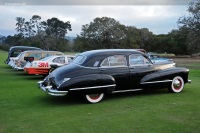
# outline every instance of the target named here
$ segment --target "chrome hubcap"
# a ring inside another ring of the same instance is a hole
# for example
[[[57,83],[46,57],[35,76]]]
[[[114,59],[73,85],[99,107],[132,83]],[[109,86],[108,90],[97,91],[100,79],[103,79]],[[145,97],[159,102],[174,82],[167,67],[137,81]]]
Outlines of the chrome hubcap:
[[[173,85],[175,88],[179,88],[180,86],[180,82],[177,78],[173,83]]]

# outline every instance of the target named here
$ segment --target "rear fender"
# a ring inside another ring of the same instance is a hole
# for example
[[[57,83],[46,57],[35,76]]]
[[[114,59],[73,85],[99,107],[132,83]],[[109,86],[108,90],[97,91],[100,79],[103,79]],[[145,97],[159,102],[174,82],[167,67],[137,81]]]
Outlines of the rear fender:
[[[96,74],[92,74],[90,75],[86,75],[73,78],[67,81],[62,83],[59,88],[59,90],[63,90],[71,92],[90,94],[91,93],[108,93],[113,91],[115,87],[114,77],[107,75]]]

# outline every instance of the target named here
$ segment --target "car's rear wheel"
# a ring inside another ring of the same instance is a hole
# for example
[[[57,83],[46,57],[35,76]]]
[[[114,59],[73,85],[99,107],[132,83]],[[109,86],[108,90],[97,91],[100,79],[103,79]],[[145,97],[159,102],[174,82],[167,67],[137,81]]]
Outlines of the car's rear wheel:
[[[104,97],[104,93],[99,93],[101,94],[89,94],[85,95],[85,100],[90,103],[97,103],[101,101]]]
[[[178,93],[182,91],[184,87],[184,81],[182,77],[178,76],[174,77],[174,78],[172,82],[170,88],[169,86],[169,91],[173,93]]]

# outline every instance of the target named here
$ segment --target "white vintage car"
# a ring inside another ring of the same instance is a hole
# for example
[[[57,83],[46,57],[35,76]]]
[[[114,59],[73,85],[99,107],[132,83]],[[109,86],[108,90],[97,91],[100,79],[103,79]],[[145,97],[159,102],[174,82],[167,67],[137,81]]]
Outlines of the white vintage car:
[[[52,65],[53,66],[59,66],[57,67],[61,66],[66,65],[72,62],[72,61],[75,56],[71,55],[64,55],[60,56],[51,56],[44,58],[40,60],[30,62],[26,62],[28,63],[24,66],[24,72],[28,73],[26,74],[42,75],[48,75],[50,71]]]
[[[8,65],[12,67],[13,68],[14,68],[17,62],[17,61],[21,55],[23,53],[18,54],[16,57],[10,57],[9,60]]]

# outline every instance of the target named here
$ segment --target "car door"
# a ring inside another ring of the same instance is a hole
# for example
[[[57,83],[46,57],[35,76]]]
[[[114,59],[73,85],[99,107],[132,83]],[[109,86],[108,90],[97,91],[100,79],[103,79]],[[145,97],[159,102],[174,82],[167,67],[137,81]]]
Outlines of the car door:
[[[129,56],[129,64],[130,72],[131,88],[134,89],[139,89],[141,88],[140,84],[140,80],[145,76],[155,71],[155,69],[153,65],[150,60],[141,54],[133,54]]]
[[[130,88],[129,72],[129,68],[127,64],[127,59],[125,55],[112,55],[114,56],[110,56],[104,59],[101,64],[99,70],[100,68],[100,72],[103,76],[103,74],[107,75],[111,75],[114,78],[116,86],[115,88],[115,92],[117,90],[126,90]]]

